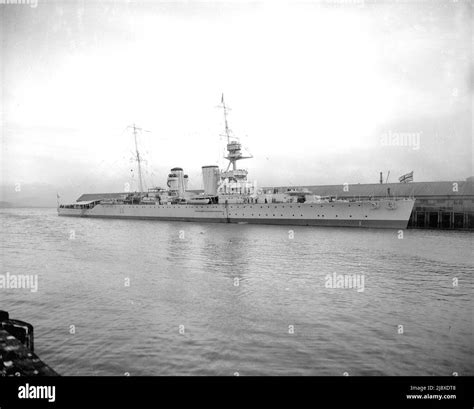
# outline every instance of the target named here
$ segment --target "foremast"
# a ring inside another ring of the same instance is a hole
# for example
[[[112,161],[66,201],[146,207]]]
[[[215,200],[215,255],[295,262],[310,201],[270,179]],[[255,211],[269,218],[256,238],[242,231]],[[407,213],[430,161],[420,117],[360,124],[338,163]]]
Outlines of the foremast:
[[[234,136],[234,135],[228,124],[228,113],[231,109],[225,104],[223,93],[219,107],[223,109],[225,127],[224,132],[225,133],[220,135],[226,137],[227,141],[226,147],[227,149],[227,155],[223,157],[229,161],[226,170],[220,173],[220,183],[218,189],[219,193],[224,194],[245,194],[247,195],[255,193],[255,187],[251,184],[248,183],[247,178],[248,171],[245,169],[237,169],[237,161],[245,159],[252,158],[252,155],[244,156],[242,152],[242,146],[238,138]]]
[[[220,136],[225,136],[227,140],[226,148],[228,153],[224,158],[229,161],[227,168],[225,172],[223,172],[222,176],[236,181],[246,179],[247,174],[247,170],[243,169],[237,169],[237,161],[244,159],[252,158],[252,156],[244,156],[242,153],[242,146],[238,138],[234,136],[232,131],[229,127],[228,122],[228,113],[231,109],[226,105],[224,100],[224,96],[222,93],[221,102],[222,103],[218,106],[223,109],[225,127],[224,134]],[[228,170],[231,168],[232,166],[232,170]]]

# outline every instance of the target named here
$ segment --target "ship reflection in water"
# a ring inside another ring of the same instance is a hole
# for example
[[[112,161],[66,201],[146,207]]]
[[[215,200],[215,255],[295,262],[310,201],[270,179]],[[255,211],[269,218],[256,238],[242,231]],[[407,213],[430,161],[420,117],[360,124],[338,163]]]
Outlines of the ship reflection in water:
[[[79,218],[58,218],[55,209],[2,209],[2,270],[11,274],[38,274],[38,292],[1,289],[2,308],[35,324],[37,353],[61,375],[204,375],[293,375],[416,375],[473,375],[472,359],[471,304],[472,291],[470,246],[472,237],[469,233],[413,230],[404,232],[403,239],[395,230],[384,230],[225,224]]]

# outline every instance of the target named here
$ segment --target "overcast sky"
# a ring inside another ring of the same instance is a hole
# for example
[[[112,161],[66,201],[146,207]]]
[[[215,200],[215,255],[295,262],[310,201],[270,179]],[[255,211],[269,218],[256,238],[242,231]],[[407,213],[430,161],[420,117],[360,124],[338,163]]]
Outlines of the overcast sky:
[[[262,185],[364,183],[378,182],[379,172],[389,170],[392,183],[402,174],[414,170],[415,181],[463,180],[472,174],[472,56],[471,5],[464,1],[364,3],[360,1],[294,2],[192,2],[38,1],[38,5],[1,5],[1,65],[2,119],[1,184],[47,184],[79,194],[90,191],[120,191],[127,182],[135,183],[132,136],[125,128],[135,122],[150,132],[140,136],[147,185],[164,185],[169,168],[180,165],[191,177],[191,187],[201,188],[200,166],[212,164],[223,165],[222,112],[216,108],[223,92],[231,109],[230,126],[255,158],[239,163],[249,169],[249,177]]]

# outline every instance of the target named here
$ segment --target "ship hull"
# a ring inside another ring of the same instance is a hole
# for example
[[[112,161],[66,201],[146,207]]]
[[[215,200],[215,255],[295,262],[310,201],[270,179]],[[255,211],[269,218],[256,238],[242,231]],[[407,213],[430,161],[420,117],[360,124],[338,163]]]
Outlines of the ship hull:
[[[406,228],[409,219],[414,205],[414,199],[404,200],[384,200],[377,202],[364,201],[360,202],[344,202],[285,204],[280,203],[264,204],[226,204],[204,205],[183,204],[177,205],[136,205],[114,204],[99,204],[91,209],[58,209],[58,215],[63,216],[154,220],[190,222],[238,223],[307,226],[355,227],[370,228]]]

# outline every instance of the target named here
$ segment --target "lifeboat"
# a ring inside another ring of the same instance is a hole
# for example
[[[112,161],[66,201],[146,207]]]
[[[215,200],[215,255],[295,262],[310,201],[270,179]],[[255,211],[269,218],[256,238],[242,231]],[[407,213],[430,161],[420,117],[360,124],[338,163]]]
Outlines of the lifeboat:
[[[188,199],[187,202],[189,204],[208,204],[210,203],[210,199],[208,198],[190,198],[192,199]]]

